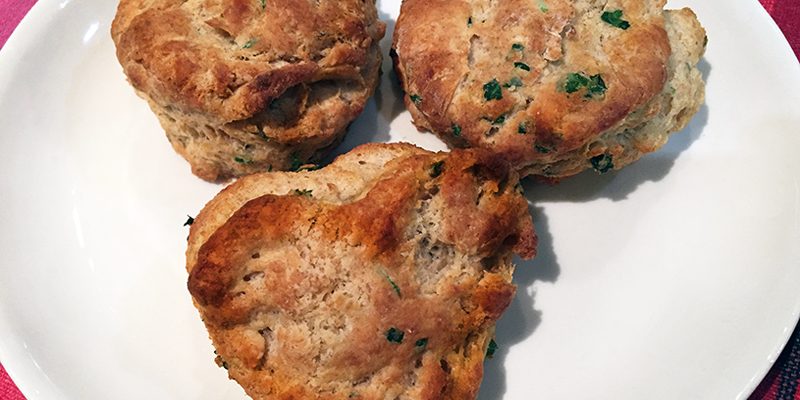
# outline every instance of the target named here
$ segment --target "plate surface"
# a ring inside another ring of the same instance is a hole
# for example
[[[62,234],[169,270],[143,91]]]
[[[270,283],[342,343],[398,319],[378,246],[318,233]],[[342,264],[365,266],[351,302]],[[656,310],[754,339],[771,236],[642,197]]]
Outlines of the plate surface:
[[[727,399],[747,397],[775,360],[796,322],[800,308],[800,168],[800,67],[774,24],[756,1],[688,0],[671,2],[670,7],[693,6],[709,33],[709,50],[701,65],[708,80],[707,103],[685,131],[675,134],[665,148],[616,174],[583,174],[554,187],[526,185],[541,241],[540,257],[517,268],[518,296],[498,326],[499,353],[488,362],[480,399]],[[244,399],[244,394],[213,362],[212,348],[186,289],[183,253],[188,229],[180,225],[221,188],[193,178],[186,163],[172,151],[152,114],[125,81],[108,33],[116,2],[105,0],[39,1],[0,54],[0,341],[0,358],[29,399]],[[353,127],[340,152],[367,141],[410,141],[435,150],[444,148],[433,136],[416,132],[387,72],[379,93]],[[392,30],[400,1],[379,1],[382,16]]]

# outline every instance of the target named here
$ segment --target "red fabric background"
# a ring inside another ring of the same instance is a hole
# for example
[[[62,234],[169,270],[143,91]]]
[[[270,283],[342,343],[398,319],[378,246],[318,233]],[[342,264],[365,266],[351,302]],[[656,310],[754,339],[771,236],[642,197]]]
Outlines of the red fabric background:
[[[798,388],[800,381],[800,327],[799,327],[776,364],[749,400],[800,400],[800,392]],[[800,59],[800,0],[759,0],[772,16],[785,34],[796,55]],[[36,0],[0,0],[0,47],[4,45],[11,33]],[[26,400],[19,391],[6,373],[5,369],[0,364],[0,400]]]

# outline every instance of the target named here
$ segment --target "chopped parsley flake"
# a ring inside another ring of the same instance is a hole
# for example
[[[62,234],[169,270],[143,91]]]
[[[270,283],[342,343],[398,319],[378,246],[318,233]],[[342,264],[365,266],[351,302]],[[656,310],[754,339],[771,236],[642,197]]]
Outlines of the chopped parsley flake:
[[[502,89],[497,79],[492,79],[491,81],[483,85],[484,96],[487,101],[492,100],[498,100],[502,99]]]
[[[605,83],[600,74],[589,76],[581,72],[577,73],[571,73],[566,76],[563,85],[563,90],[568,93],[573,93],[585,87],[587,89],[587,93],[585,97],[589,98],[595,96],[601,96],[606,92],[607,88]]]
[[[423,348],[426,347],[426,346],[428,342],[428,338],[420,338],[422,339],[418,339],[415,343],[415,347]]]
[[[498,347],[498,346],[494,339],[492,339],[489,344],[486,351],[486,357],[491,358],[493,357]]]
[[[473,23],[472,17],[470,17],[472,16],[468,17],[467,24],[468,27],[472,27]]]
[[[580,73],[571,73],[567,75],[564,84],[564,90],[568,93],[573,93],[577,91],[582,87],[588,86],[590,80],[584,74]]]
[[[418,105],[421,103],[422,99],[419,95],[413,94],[409,96],[411,100],[414,104]]]
[[[299,196],[303,196],[312,197],[312,194],[313,190],[307,189],[295,189],[295,194]]]
[[[630,23],[622,19],[623,11],[618,9],[613,11],[606,11],[601,15],[601,19],[605,22],[615,27],[625,30],[630,27]]]
[[[398,343],[402,343],[403,338],[405,333],[401,330],[391,327],[386,333],[386,337],[389,342]]]
[[[589,94],[594,95],[602,95],[606,92],[607,88],[605,83],[600,74],[590,76],[590,83],[588,87]]]
[[[240,164],[251,164],[253,161],[250,159],[244,157],[238,156],[236,157],[234,157],[234,161]]]
[[[187,219],[183,226],[191,226],[194,222],[194,218],[188,215],[187,214]]]
[[[539,0],[539,1],[538,5],[541,12],[546,13],[550,10],[549,9],[548,6],[544,0]]]
[[[381,269],[380,272],[389,283],[399,297],[402,297],[400,288],[399,287],[392,279],[385,270]]]
[[[262,10],[266,8],[266,0],[260,0],[260,3]]]
[[[504,123],[506,118],[505,115],[499,115],[493,122],[492,120],[492,124],[496,125],[500,125]]]
[[[530,71],[530,67],[525,63],[521,62],[514,62],[514,67],[525,71]]]
[[[614,168],[612,156],[607,154],[601,154],[590,159],[590,163],[595,170],[600,173],[606,173]]]
[[[536,145],[534,146],[535,150],[539,153],[546,154],[550,152],[552,150],[548,148],[540,145]]]
[[[512,44],[511,48],[516,51],[520,51],[524,50],[524,46],[520,43],[515,43],[513,44]]]
[[[526,134],[527,132],[527,126],[526,122],[521,122],[518,126],[518,133],[521,134]]]
[[[297,153],[291,153],[290,158],[291,156],[291,160],[290,171],[298,171],[302,165],[302,161],[298,157]]]
[[[257,39],[250,39],[241,47],[244,49],[248,49],[252,47],[257,41]]]
[[[444,165],[444,161],[438,161],[433,164],[431,168],[430,175],[433,179],[441,175],[443,170]]]
[[[454,136],[456,137],[460,137],[461,135],[462,130],[460,126],[457,124],[453,124],[452,127],[452,131]]]
[[[512,77],[507,83],[503,85],[503,86],[507,88],[510,88],[514,87],[514,88],[523,86],[523,83],[519,77]]]

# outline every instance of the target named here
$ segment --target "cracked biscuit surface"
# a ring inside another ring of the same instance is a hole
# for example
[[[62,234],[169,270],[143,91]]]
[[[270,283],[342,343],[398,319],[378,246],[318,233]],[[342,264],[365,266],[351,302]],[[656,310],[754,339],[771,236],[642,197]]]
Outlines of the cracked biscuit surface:
[[[321,170],[295,173],[281,172],[256,174],[240,179],[210,201],[192,224],[187,253],[188,287],[208,329],[222,366],[254,399],[475,399],[482,376],[484,358],[497,320],[514,297],[512,252],[529,259],[535,254],[536,239],[526,199],[520,194],[517,174],[499,157],[483,150],[457,150],[451,153],[432,153],[407,144],[370,144],[358,147]]]
[[[381,56],[378,42],[384,36],[385,24],[378,20],[374,1],[344,0],[121,0],[111,31],[117,50],[117,56],[130,83],[158,117],[174,149],[190,163],[194,174],[206,180],[217,181],[265,170],[290,170],[310,160],[315,160],[340,141],[348,125],[362,110],[378,84]]]
[[[393,40],[395,69],[406,92],[405,102],[418,128],[436,133],[452,147],[485,147],[502,155],[524,175],[535,175],[556,180],[592,168],[600,172],[618,169],[663,146],[670,133],[682,129],[704,102],[704,84],[697,64],[705,49],[705,33],[691,9],[663,11],[665,0],[405,0],[402,5]]]

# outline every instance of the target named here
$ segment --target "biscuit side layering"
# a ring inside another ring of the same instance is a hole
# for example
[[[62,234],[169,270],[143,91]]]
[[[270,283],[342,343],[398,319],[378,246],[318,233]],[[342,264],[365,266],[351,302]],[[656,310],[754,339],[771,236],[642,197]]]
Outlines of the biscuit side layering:
[[[342,0],[321,0],[312,2],[303,0],[121,0],[112,28],[112,36],[117,47],[117,56],[129,81],[158,117],[174,149],[190,163],[194,174],[208,181],[221,181],[259,171],[297,169],[310,160],[316,160],[340,142],[348,125],[359,115],[378,84],[381,59],[379,40],[384,36],[385,24],[378,20],[374,1]]]

